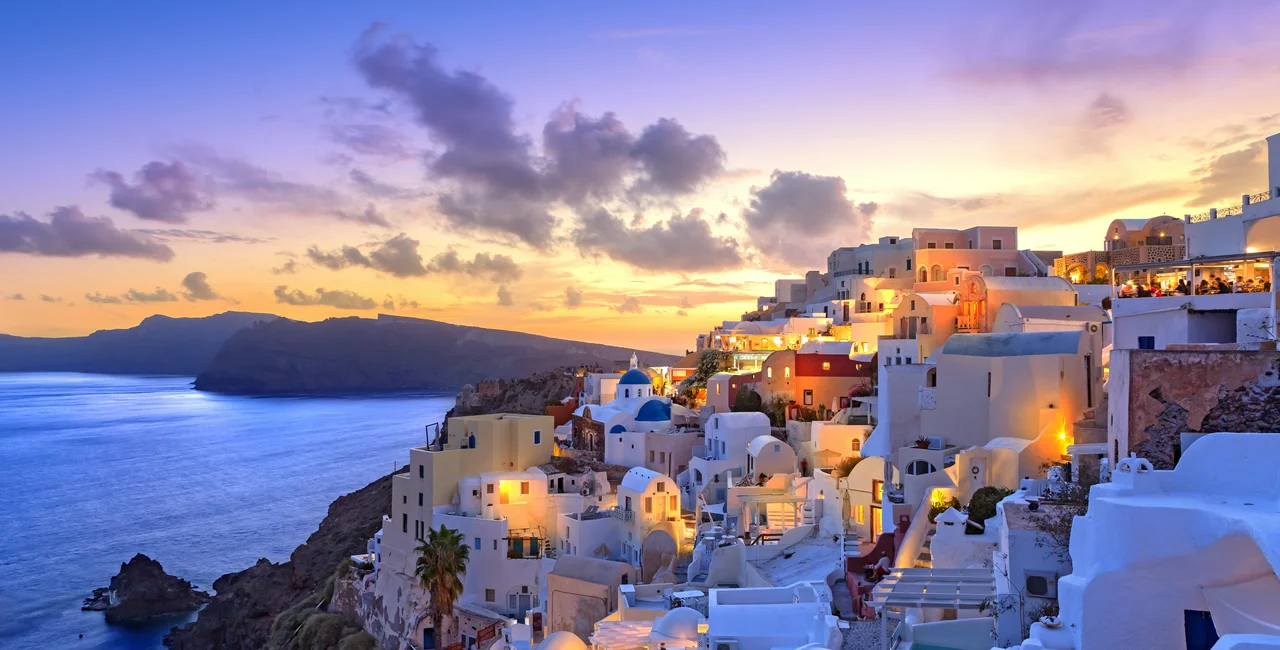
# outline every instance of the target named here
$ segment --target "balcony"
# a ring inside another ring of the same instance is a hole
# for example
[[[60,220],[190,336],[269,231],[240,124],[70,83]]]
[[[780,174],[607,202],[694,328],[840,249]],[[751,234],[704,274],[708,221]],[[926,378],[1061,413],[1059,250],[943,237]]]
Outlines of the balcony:
[[[615,507],[604,510],[603,512],[607,512],[611,516],[625,523],[630,523],[634,521],[636,512]]]
[[[1213,208],[1206,212],[1190,216],[1190,223],[1197,223],[1214,219],[1237,215],[1242,213],[1244,208],[1252,204],[1269,200],[1273,197],[1271,191],[1265,191],[1255,194],[1242,196],[1242,204],[1231,206],[1224,208]]]
[[[964,316],[956,317],[956,331],[963,333],[971,333],[980,331],[980,324],[976,317]]]

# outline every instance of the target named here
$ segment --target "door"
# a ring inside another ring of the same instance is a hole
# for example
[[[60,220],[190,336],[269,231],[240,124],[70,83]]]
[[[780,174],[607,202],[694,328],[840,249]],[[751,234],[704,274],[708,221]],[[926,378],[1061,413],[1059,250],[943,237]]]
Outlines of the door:
[[[1219,640],[1210,612],[1194,610],[1184,610],[1184,629],[1187,650],[1210,650]]]
[[[557,493],[564,493],[564,478],[560,476],[557,480]]]
[[[986,469],[987,467],[985,458],[976,458],[971,459],[970,472],[970,496],[979,489],[986,486]]]
[[[871,513],[871,535],[873,543],[878,541],[882,533],[882,507],[873,505],[870,509]]]
[[[910,317],[908,321],[908,339],[917,339],[917,330],[918,318],[914,317]]]

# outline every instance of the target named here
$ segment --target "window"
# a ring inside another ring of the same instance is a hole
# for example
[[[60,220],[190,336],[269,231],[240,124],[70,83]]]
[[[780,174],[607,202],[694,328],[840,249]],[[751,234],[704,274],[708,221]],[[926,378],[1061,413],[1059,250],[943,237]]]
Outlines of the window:
[[[780,444],[775,444],[773,450],[776,453],[780,452],[780,448],[781,448]]]
[[[659,463],[665,463],[666,461],[666,452],[659,452]]]
[[[498,550],[498,540],[494,538],[493,543],[493,550],[496,551]]]
[[[894,267],[889,267],[888,272],[888,277],[892,279],[896,277],[896,268]]]
[[[944,249],[954,249],[954,243],[952,242],[945,242],[944,245]]]
[[[677,503],[677,499],[676,495],[670,495],[669,498],[669,509],[674,510],[678,507]]]
[[[653,501],[652,497],[645,497],[645,514],[651,514],[653,510]]]
[[[1138,349],[1145,350],[1155,350],[1155,336],[1138,336]]]
[[[803,393],[803,402],[805,406],[813,406],[813,390],[809,389],[805,389]]]
[[[408,533],[408,517],[407,513],[402,514],[402,533]]]
[[[491,602],[491,603],[496,601],[496,594],[494,589],[485,589],[485,602]]]
[[[632,511],[632,500],[630,496],[626,496],[625,499],[625,505],[624,510],[628,511]]]
[[[476,438],[474,434],[469,436],[469,448],[474,449],[476,448]]]
[[[481,548],[482,541],[480,537],[475,537],[474,540],[474,546],[475,550],[480,550]]]
[[[831,369],[830,362],[826,361],[825,360],[822,364],[822,368],[824,371],[828,371]]]
[[[861,444],[861,440],[854,438],[851,442],[851,451],[860,453]]]
[[[649,454],[649,462],[654,462],[655,458],[655,451],[650,449]]]
[[[905,357],[905,364],[907,365],[911,365],[912,363],[912,358],[910,357]]]
[[[425,478],[424,473],[424,467],[423,465],[419,465],[419,478]]]
[[[861,504],[855,505],[855,520],[857,524],[866,524],[866,506]]]
[[[925,460],[917,459],[908,464],[905,470],[906,474],[914,476],[926,475],[937,471],[935,466]]]
[[[908,271],[912,270],[912,262],[910,258],[906,258],[906,270]]]
[[[791,372],[789,366],[784,366],[784,378],[788,378],[791,376]]]
[[[987,396],[991,398],[992,384],[992,373],[988,371],[987,376]]]
[[[927,249],[936,249],[937,247],[936,242],[928,242],[926,246]]]
[[[889,244],[892,245],[896,245],[897,243],[897,239],[895,238],[890,238],[889,240]]]
[[[913,312],[916,308],[916,303],[914,299],[913,298],[910,302],[910,308]]]
[[[1002,250],[1002,240],[997,238],[992,240],[992,250]]]
[[[767,378],[772,378],[773,374],[772,369],[772,367],[770,367],[766,369],[766,374]],[[718,422],[717,425],[718,427]]]
[[[522,495],[526,495],[530,494],[530,483],[527,481],[522,481],[520,487],[520,492]]]
[[[407,504],[407,495],[403,495],[402,498],[402,502],[403,504]]]
[[[534,440],[534,444],[536,445],[541,443],[541,437],[542,435],[540,430],[534,430],[533,435]]]
[[[624,389],[624,397],[630,398],[630,389],[628,388],[626,389]]]
[[[659,481],[656,486],[656,491],[659,493],[665,493],[665,482]]]
[[[424,497],[423,493],[419,492],[418,495],[418,505],[419,507],[423,506],[424,502]]]
[[[721,387],[722,387],[721,383],[717,382],[715,386],[715,393],[717,396],[721,395]]]
[[[872,502],[878,504],[882,502],[883,496],[883,480],[873,479],[872,484]]]

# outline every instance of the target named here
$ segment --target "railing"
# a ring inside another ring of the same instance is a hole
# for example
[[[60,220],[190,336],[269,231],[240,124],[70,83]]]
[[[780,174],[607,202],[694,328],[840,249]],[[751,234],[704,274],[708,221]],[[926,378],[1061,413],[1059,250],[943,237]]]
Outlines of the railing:
[[[1243,211],[1243,207],[1251,204],[1269,200],[1273,196],[1270,190],[1246,196],[1247,200],[1241,205],[1230,206],[1225,208],[1213,209],[1190,217],[1190,222],[1195,223],[1207,221],[1213,218],[1222,218],[1239,214]]]
[[[978,330],[979,326],[976,318],[966,317],[960,316],[962,317],[956,317],[956,330],[960,332],[968,332]]]
[[[615,507],[606,510],[611,516],[624,522],[630,522],[634,521],[635,515],[634,511],[617,508]]]

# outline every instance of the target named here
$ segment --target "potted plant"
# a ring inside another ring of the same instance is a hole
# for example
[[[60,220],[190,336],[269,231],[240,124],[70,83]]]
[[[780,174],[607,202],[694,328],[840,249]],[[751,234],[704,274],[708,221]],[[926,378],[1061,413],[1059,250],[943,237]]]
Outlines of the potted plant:
[[[928,449],[930,443],[927,437],[921,434],[915,441],[915,447],[918,449]]]

